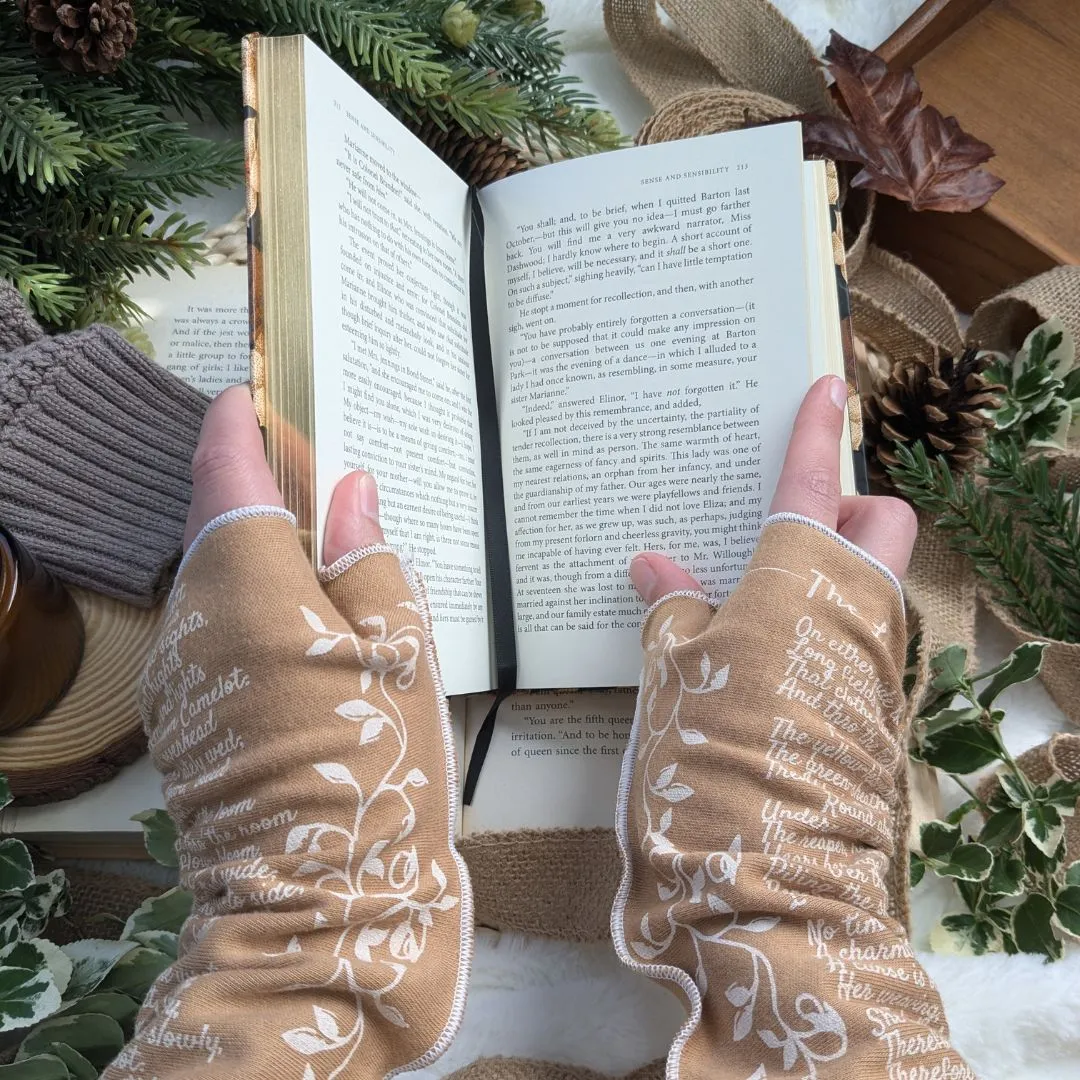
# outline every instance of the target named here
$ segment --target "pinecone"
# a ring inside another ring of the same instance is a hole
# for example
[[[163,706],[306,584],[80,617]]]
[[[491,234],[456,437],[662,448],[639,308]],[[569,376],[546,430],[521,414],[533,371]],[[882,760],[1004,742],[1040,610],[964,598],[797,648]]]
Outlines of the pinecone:
[[[930,363],[918,361],[908,364],[879,365],[872,362],[866,366],[871,375],[869,390],[863,397],[864,436],[866,441],[868,470],[872,479],[887,483],[887,466],[897,464],[894,446],[924,443],[929,453],[944,456],[954,470],[966,469],[980,453],[985,440],[985,430],[994,424],[981,410],[999,407],[995,392],[1005,388],[990,382],[983,373],[989,362],[989,357],[979,357],[977,348],[968,348],[958,357],[941,356]]]
[[[77,74],[106,74],[114,72],[136,41],[137,32],[132,3],[128,0],[18,0],[19,8],[29,29],[34,50],[41,56],[56,56],[64,69]]]
[[[450,125],[446,131],[430,119],[420,124],[410,123],[415,134],[464,180],[471,185],[480,187],[528,168],[529,164],[514,147],[499,139],[483,136],[472,136],[456,125]]]

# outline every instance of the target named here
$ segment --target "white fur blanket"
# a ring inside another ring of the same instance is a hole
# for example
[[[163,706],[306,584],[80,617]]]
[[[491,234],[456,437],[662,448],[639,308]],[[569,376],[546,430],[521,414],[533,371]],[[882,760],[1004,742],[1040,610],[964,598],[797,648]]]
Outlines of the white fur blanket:
[[[664,1054],[683,1015],[671,994],[622,969],[609,946],[584,947],[481,931],[463,1029],[450,1052],[433,1067],[413,1076],[442,1077],[480,1056],[505,1055],[555,1060],[618,1075]],[[946,957],[922,953],[922,958],[942,993],[957,1047],[986,1080],[1075,1080],[1080,1074],[1080,951],[1049,967],[1034,957]],[[611,54],[603,28],[601,0],[546,0],[553,23],[566,28],[567,68],[580,76],[629,133],[647,116],[647,104],[630,86]],[[917,0],[773,0],[821,50],[831,27],[866,47],[876,47],[917,5]],[[1038,685],[1014,689],[1002,702],[1009,713],[1004,732],[1014,753],[1040,743],[1062,727],[1063,719]],[[949,894],[932,883],[914,893],[915,943],[924,951],[931,927],[948,908]],[[988,629],[979,643],[984,665],[994,664],[1009,647],[1003,634]],[[956,792],[945,792],[946,804],[957,805]]]

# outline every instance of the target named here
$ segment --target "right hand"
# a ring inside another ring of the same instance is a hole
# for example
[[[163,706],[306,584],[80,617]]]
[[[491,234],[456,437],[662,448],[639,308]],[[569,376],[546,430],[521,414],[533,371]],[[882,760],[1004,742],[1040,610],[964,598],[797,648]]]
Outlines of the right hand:
[[[842,496],[840,489],[839,454],[840,439],[846,419],[847,390],[843,379],[829,375],[815,382],[806,395],[796,417],[783,466],[769,513],[794,513],[812,519],[843,536],[892,571],[897,578],[904,576],[917,534],[917,520],[913,509],[901,499],[884,496]],[[630,564],[630,577],[647,606],[675,591],[703,591],[695,579],[660,553],[649,552],[637,555]]]

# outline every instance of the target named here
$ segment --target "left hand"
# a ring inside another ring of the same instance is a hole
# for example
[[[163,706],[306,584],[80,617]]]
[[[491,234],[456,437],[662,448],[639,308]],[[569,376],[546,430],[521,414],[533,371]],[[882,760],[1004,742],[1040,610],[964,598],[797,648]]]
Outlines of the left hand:
[[[917,519],[910,505],[896,497],[840,495],[839,446],[846,417],[847,389],[843,379],[826,375],[809,389],[796,417],[783,466],[769,511],[770,515],[787,512],[807,517],[833,530],[885,565],[899,578],[904,576],[917,534]],[[630,565],[630,577],[647,606],[672,592],[685,590],[702,591],[695,579],[663,555],[651,552],[637,555]]]
[[[284,501],[267,464],[262,436],[247,386],[234,386],[223,391],[208,407],[192,462],[193,493],[184,536],[185,551],[207,523],[229,510],[256,505],[285,507]],[[349,551],[385,542],[379,522],[378,494],[375,477],[359,469],[345,476],[334,490],[325,530],[322,560],[328,567]]]

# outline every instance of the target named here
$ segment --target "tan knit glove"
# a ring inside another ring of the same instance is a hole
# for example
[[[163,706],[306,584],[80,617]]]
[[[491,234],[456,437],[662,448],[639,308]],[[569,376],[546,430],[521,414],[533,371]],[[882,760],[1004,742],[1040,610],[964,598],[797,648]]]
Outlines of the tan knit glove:
[[[461,1018],[472,939],[472,905],[466,871],[454,848],[455,758],[423,590],[390,549],[380,545],[348,554],[325,572],[321,589],[299,545],[289,513],[272,506],[226,512],[206,526],[185,558],[145,675],[145,709],[153,759],[164,774],[167,808],[178,826],[181,882],[194,893],[194,913],[183,929],[178,962],[161,976],[146,999],[135,1037],[105,1077],[367,1078],[425,1064],[445,1050]]]
[[[900,728],[905,637],[903,602],[895,577],[863,552],[816,522],[780,514],[769,522],[743,580],[719,612],[699,593],[672,594],[649,609],[643,630],[646,661],[633,735],[624,762],[617,823],[625,870],[613,912],[613,937],[623,961],[656,979],[670,981],[687,1002],[689,1015],[668,1056],[668,1080],[761,1080],[783,1076],[861,1080],[918,1077],[961,1080],[975,1076],[952,1049],[939,995],[916,960],[896,912],[907,884],[900,821],[904,799],[905,734]]]

